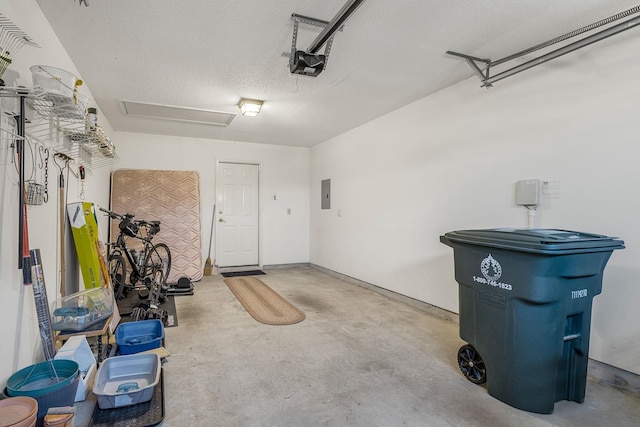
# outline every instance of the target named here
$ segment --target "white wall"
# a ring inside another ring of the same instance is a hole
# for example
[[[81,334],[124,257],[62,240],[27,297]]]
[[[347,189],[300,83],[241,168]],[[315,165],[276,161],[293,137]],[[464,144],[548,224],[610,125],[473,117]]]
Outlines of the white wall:
[[[118,154],[122,159],[115,168],[174,170],[194,170],[199,172],[201,189],[202,231],[203,258],[207,257],[216,184],[216,164],[220,161],[232,161],[260,164],[260,212],[261,216],[260,233],[261,240],[260,257],[262,265],[309,262],[309,148],[304,148],[258,144],[128,133],[115,133]],[[215,259],[215,244],[212,250],[212,259]],[[286,214],[289,207],[292,214]]]
[[[594,300],[590,358],[637,373],[640,348],[640,286],[636,285],[640,274],[640,234],[637,224],[640,208],[637,188],[640,182],[640,145],[638,141],[639,108],[640,40],[637,29],[621,35],[503,81],[490,90],[480,88],[479,80],[473,77],[312,148],[311,171],[311,262],[457,313],[458,308],[457,285],[453,276],[453,251],[439,242],[439,235],[452,230],[508,226],[527,227],[526,209],[514,205],[514,182],[523,179],[558,180],[560,189],[559,199],[544,198],[535,223],[538,227],[570,229],[623,237],[628,249],[614,252],[605,271],[603,293]],[[320,210],[320,180],[331,178],[332,209]]]

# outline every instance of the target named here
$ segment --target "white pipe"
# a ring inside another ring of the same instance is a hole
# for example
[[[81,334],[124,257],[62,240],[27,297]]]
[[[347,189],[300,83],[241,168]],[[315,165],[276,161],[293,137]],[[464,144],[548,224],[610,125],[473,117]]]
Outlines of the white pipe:
[[[535,228],[535,218],[537,206],[527,206],[528,212],[528,228]]]

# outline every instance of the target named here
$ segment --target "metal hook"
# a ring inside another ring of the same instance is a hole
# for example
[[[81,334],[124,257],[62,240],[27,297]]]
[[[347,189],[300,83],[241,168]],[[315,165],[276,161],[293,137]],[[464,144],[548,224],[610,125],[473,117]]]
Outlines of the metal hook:
[[[55,153],[54,155],[54,159],[53,159],[55,164],[58,168],[59,169],[61,174],[62,174],[65,167],[68,166],[68,162],[70,159],[68,156],[62,153]],[[65,164],[61,165],[57,162],[57,159],[61,159],[64,163]]]
[[[38,144],[38,150],[39,162],[37,166],[39,169],[43,169],[44,165],[44,158],[43,156],[45,153],[48,159],[48,155],[49,157],[48,149],[43,146],[44,145]]]
[[[54,162],[59,169],[61,174],[62,174],[64,169],[66,169],[73,174],[77,180],[78,176],[69,166],[69,164],[73,159],[67,155],[59,152],[54,154]],[[62,167],[56,160],[56,158],[59,158],[64,161],[64,165]]]
[[[65,165],[69,173],[70,172],[77,180],[79,176],[73,169],[72,170],[69,166],[69,163],[71,159],[70,159],[66,161]]]

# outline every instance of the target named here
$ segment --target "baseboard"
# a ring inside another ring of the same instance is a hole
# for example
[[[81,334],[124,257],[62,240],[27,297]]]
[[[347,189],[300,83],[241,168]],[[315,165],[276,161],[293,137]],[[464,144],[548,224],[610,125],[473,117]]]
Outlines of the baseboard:
[[[632,395],[636,397],[640,397],[640,375],[627,371],[589,358],[588,367],[588,379],[600,384],[614,388],[618,390]]]
[[[589,358],[588,367],[588,379],[602,385],[608,386],[640,398],[640,375],[624,370]],[[343,274],[311,263],[310,267],[317,270],[350,283],[360,286],[400,302],[405,303],[444,320],[458,323],[458,314],[450,312],[441,308],[432,305],[380,287]]]
[[[265,265],[263,266],[263,270],[274,269],[297,268],[306,268],[310,267],[310,263],[306,262],[308,263],[299,263],[279,264]]]

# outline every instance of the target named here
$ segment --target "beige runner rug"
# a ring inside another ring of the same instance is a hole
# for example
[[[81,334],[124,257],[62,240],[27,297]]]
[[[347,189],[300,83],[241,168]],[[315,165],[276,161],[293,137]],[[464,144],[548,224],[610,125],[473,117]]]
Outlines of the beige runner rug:
[[[262,323],[272,325],[288,325],[298,323],[305,319],[305,314],[298,309],[283,298],[259,279],[251,276],[237,277],[227,278],[223,280],[245,308],[254,319]]]

